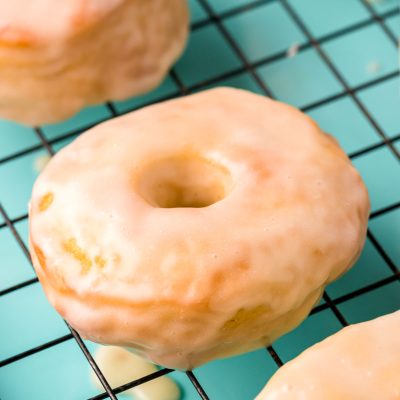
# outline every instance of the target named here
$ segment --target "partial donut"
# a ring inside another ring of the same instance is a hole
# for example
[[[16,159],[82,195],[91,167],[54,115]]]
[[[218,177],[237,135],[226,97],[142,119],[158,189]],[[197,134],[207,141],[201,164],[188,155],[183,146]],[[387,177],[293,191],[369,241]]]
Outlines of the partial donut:
[[[363,400],[395,400],[400,398],[400,311],[370,321],[350,326],[331,336],[308,349],[296,358],[279,369],[256,399],[257,400]]]
[[[334,140],[322,132],[311,119],[293,107],[241,90],[221,88],[151,106],[102,124],[84,134],[54,157],[34,185],[30,211],[30,236],[33,261],[39,277],[52,304],[83,336],[97,342],[132,348],[159,364],[180,369],[189,369],[215,358],[225,357],[265,346],[300,323],[319,300],[326,284],[339,277],[354,263],[364,244],[369,207],[367,191],[357,172]]]
[[[159,84],[172,64],[182,51],[188,34],[188,13],[186,0],[34,0],[0,0],[0,116],[33,125],[55,122],[70,116],[86,105],[99,103],[109,100],[119,100],[149,91]]]

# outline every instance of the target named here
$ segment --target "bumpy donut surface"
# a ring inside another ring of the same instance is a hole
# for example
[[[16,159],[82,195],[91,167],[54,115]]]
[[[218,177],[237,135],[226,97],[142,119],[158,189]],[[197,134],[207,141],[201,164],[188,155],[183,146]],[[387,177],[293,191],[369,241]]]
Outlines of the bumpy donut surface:
[[[30,208],[30,241],[34,265],[49,299],[62,316],[85,337],[97,342],[132,348],[159,364],[180,369],[189,369],[215,358],[226,357],[266,345],[299,324],[319,300],[325,285],[343,274],[356,260],[364,243],[369,207],[367,191],[359,175],[337,143],[304,114],[292,107],[242,90],[220,88],[151,106],[99,125],[81,136],[55,156],[35,183]]]
[[[55,122],[72,115],[85,105],[99,103],[108,100],[119,100],[151,90],[159,84],[171,65],[180,54],[184,46],[188,31],[188,14],[186,0],[6,0],[0,0],[0,116],[33,125]]]
[[[256,400],[371,400],[395,400],[400,398],[400,311],[370,321],[350,326],[331,336],[308,349],[292,361],[286,364],[275,374]]]

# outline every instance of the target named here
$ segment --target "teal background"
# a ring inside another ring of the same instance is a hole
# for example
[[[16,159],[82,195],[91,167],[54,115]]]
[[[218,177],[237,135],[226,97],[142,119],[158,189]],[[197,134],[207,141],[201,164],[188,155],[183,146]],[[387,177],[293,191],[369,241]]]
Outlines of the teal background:
[[[179,95],[182,83],[189,94],[201,89],[224,85],[237,87],[264,94],[262,86],[267,87],[276,98],[302,108],[340,142],[367,184],[371,196],[372,211],[367,242],[362,255],[352,270],[327,288],[327,293],[337,305],[339,311],[349,323],[364,321],[400,308],[400,245],[400,130],[399,115],[400,107],[398,63],[395,44],[384,27],[393,35],[400,35],[400,18],[396,0],[383,0],[369,7],[364,0],[288,0],[302,22],[315,38],[372,119],[368,119],[309,41],[297,23],[279,0],[207,0],[221,25],[216,24],[198,0],[190,0],[193,30],[185,51],[174,67],[174,75],[169,75],[157,89],[148,94],[111,104],[119,115],[149,104]],[[0,400],[70,400],[87,399],[99,393],[89,381],[89,364],[74,340],[68,337],[69,330],[47,301],[38,282],[29,283],[35,276],[29,261],[12,232],[0,214]],[[47,153],[36,130],[12,122],[0,120],[0,202],[22,241],[27,245],[27,207],[33,183],[37,175],[34,166],[35,159]],[[211,400],[252,400],[278,367],[268,352],[263,349],[229,359],[214,361],[193,371]],[[287,362],[308,347],[341,329],[342,324],[323,300],[303,324],[274,343],[274,348],[283,362]],[[69,120],[38,128],[55,152],[60,150],[87,128],[112,117],[112,109],[105,104],[86,108]],[[194,400],[200,398],[185,374],[174,372],[170,375],[178,382],[182,390],[182,400]],[[62,342],[3,366],[2,361],[46,343],[64,337]],[[294,58],[286,58],[286,50],[294,44],[302,46]],[[247,69],[237,49],[253,67],[253,73]],[[379,69],[374,72],[368,70],[369,63],[379,63]],[[222,33],[221,26],[234,42],[234,47]],[[9,288],[25,282],[26,286],[13,291]],[[90,351],[95,352],[96,344],[86,342]],[[383,20],[382,26],[372,13],[376,12]],[[378,132],[380,128],[388,142]]]

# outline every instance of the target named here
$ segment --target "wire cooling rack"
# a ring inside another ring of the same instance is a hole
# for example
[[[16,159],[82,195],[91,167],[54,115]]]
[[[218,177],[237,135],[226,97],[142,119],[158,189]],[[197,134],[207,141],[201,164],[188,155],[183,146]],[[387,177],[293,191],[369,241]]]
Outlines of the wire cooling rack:
[[[30,129],[0,120],[0,400],[91,399],[118,399],[127,389],[169,373],[181,386],[183,399],[252,399],[277,368],[309,346],[349,324],[373,318],[400,308],[400,252],[396,240],[400,235],[400,133],[398,121],[400,102],[396,52],[400,30],[400,17],[397,1],[329,0],[191,0],[190,5],[192,13],[191,37],[186,51],[162,85],[152,93],[125,102],[113,103],[88,108],[70,120],[56,125]],[[32,161],[44,154],[52,155],[82,132],[101,121],[120,115],[146,105],[219,85],[237,86],[291,103],[308,113],[320,123],[323,129],[335,135],[361,173],[370,191],[372,210],[365,249],[356,266],[340,280],[328,287],[321,302],[300,327],[277,341],[272,347],[230,359],[212,362],[186,374],[165,369],[112,389],[91,355],[95,346],[84,340],[58,317],[43,298],[37,278],[28,266],[26,206],[35,174],[32,170]],[[89,364],[103,384],[104,392],[98,394],[89,382]]]

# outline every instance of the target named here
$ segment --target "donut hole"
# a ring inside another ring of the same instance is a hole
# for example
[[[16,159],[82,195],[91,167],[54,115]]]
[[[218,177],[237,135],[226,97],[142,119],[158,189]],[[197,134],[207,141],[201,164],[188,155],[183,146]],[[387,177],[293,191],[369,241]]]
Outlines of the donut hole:
[[[210,160],[197,156],[176,156],[155,161],[146,167],[140,174],[137,184],[137,190],[144,200],[154,207],[163,208],[179,208],[184,207],[199,208],[209,206],[223,199],[227,194],[231,186],[231,177],[226,168]]]

